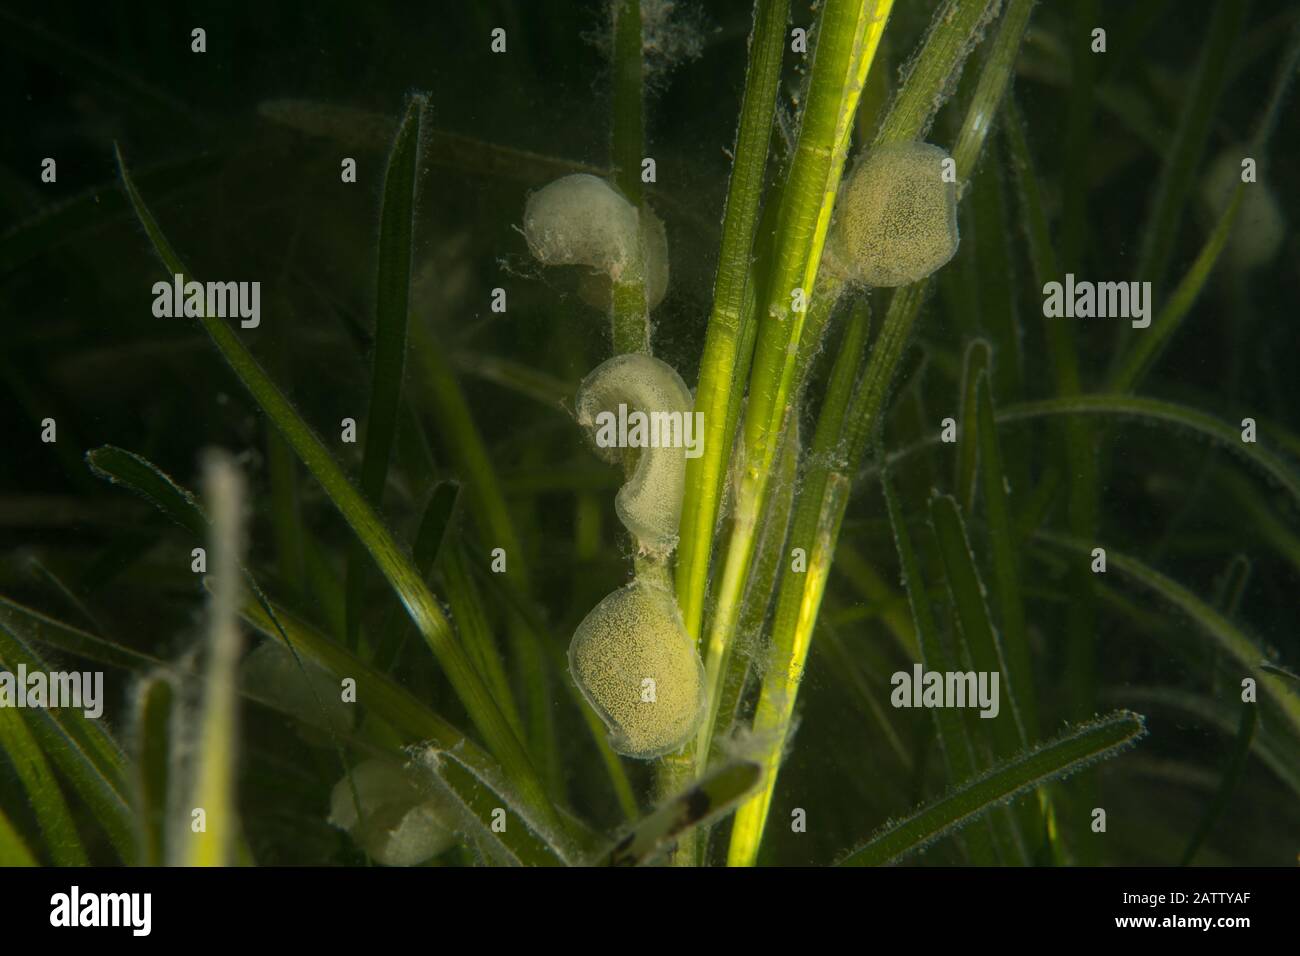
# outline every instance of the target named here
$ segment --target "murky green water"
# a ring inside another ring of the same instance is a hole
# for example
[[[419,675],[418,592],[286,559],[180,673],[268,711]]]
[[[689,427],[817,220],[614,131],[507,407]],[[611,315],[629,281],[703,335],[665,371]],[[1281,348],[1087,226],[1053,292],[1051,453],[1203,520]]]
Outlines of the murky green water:
[[[168,674],[183,705],[172,732],[197,740],[207,600],[192,550],[205,542],[85,467],[85,452],[109,444],[141,455],[185,488],[198,490],[202,448],[228,449],[248,481],[248,569],[277,606],[356,658],[315,676],[320,693],[361,675],[350,718],[324,721],[293,662],[242,683],[236,760],[239,851],[260,863],[361,864],[419,810],[435,821],[407,840],[445,865],[506,862],[490,811],[530,815],[504,778],[411,750],[435,724],[486,742],[462,689],[412,625],[318,479],[296,459],[194,317],[158,315],[154,282],[168,280],[120,185],[113,144],[193,280],[258,284],[258,309],[227,321],[355,484],[367,449],[376,312],[383,309],[380,213],[389,154],[412,92],[427,95],[415,173],[407,338],[392,450],[376,509],[451,621],[448,635],[526,753],[548,801],[585,822],[567,841],[572,859],[586,859],[655,805],[663,767],[604,751],[605,730],[572,683],[566,655],[575,627],[636,573],[671,586],[673,556],[639,556],[614,504],[625,474],[600,458],[574,418],[578,383],[612,354],[608,278],[536,262],[522,232],[526,197],[563,175],[610,172],[613,103],[608,4],[475,2],[469,5],[142,6],[138,13],[23,2],[0,6],[6,136],[0,151],[0,596],[0,665],[104,672],[106,731],[135,820],[140,681]],[[907,858],[911,863],[1024,862],[1173,864],[1195,843],[1197,864],[1293,865],[1299,851],[1300,689],[1295,590],[1300,572],[1300,399],[1294,377],[1297,240],[1295,74],[1299,17],[1287,3],[1181,5],[1155,1],[1039,4],[1016,58],[1012,87],[1028,151],[1021,155],[1002,107],[974,170],[959,169],[958,252],[932,277],[876,425],[919,572],[910,606],[873,449],[852,463],[845,444],[811,451],[854,303],[870,306],[869,357],[899,290],[858,290],[843,297],[812,360],[797,417],[804,451],[773,479],[799,502],[819,464],[843,473],[853,491],[837,537],[759,539],[780,579],[816,572],[794,554],[836,542],[776,782],[759,863],[827,864],[955,783],[948,743],[966,738],[971,769],[994,768],[1100,714],[1140,713],[1147,733],[1133,746]],[[652,353],[696,388],[709,323],[752,19],[747,4],[645,1],[644,201],[663,222],[670,268],[664,297],[651,311]],[[772,737],[750,729],[767,675],[787,664],[772,650],[778,615],[762,590],[738,617],[714,762],[760,760]],[[792,52],[788,30],[750,292],[761,301],[788,223],[776,214],[797,140],[813,56]],[[936,644],[959,671],[1001,670],[1000,717],[984,721],[975,707],[898,706],[895,693],[920,657],[913,604],[933,617]],[[938,4],[897,3],[857,114],[851,157],[869,140]],[[363,835],[330,826],[345,763],[410,763],[411,791],[378,786]],[[955,155],[999,24],[994,20],[924,139]],[[61,859],[11,757],[0,760],[0,809],[38,861]],[[49,755],[91,862],[129,859],[70,772]],[[730,455],[703,636],[714,619],[744,463]],[[1204,279],[1197,263],[1240,182],[1235,228]],[[988,394],[1000,464],[977,438],[977,397]],[[951,498],[972,555],[954,544],[932,491]],[[725,862],[730,818],[712,826],[702,860]],[[789,28],[811,28],[815,14],[795,1]],[[1047,281],[1061,281],[1059,315],[1045,307]],[[191,771],[192,754],[169,762],[173,783]]]

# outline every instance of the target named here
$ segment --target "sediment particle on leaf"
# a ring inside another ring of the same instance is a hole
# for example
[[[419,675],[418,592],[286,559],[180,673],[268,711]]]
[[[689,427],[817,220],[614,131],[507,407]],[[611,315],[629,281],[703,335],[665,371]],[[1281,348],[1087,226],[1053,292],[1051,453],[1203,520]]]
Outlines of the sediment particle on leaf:
[[[686,632],[672,594],[657,586],[638,580],[604,598],[579,625],[569,648],[570,673],[583,695],[607,726],[611,747],[621,754],[647,760],[678,749],[692,736],[703,710],[704,674],[699,654]]]
[[[944,181],[944,161],[950,157],[942,148],[924,143],[897,143],[874,148],[858,163],[838,198],[829,247],[832,266],[845,277],[875,287],[895,287],[919,281],[943,266],[956,252],[959,240],[956,213],[956,183]]]

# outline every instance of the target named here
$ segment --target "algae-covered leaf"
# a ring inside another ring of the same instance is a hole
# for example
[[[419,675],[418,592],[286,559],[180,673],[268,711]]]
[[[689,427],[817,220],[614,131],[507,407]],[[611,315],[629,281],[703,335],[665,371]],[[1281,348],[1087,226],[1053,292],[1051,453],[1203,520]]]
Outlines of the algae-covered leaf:
[[[1054,740],[998,762],[987,771],[951,790],[948,794],[901,820],[888,824],[867,843],[851,851],[839,861],[839,865],[866,866],[891,864],[922,850],[939,839],[968,825],[993,809],[1036,787],[1064,778],[1093,763],[1111,757],[1131,746],[1146,733],[1144,719],[1136,713],[1120,711],[1094,722],[1075,726]]]

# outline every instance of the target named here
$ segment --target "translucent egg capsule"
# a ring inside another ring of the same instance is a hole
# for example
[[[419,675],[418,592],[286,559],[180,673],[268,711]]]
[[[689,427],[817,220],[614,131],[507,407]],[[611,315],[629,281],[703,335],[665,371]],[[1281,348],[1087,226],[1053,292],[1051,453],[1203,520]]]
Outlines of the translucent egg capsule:
[[[609,730],[609,743],[616,752],[639,759],[649,759],[676,750],[690,739],[704,710],[704,670],[698,652],[686,632],[671,593],[657,586],[638,580],[604,598],[580,624],[569,647],[569,669],[575,683]]]
[[[610,462],[621,462],[627,449],[640,451],[632,478],[622,486],[615,499],[615,510],[644,553],[660,556],[670,553],[677,543],[687,453],[697,454],[703,440],[689,389],[671,366],[641,352],[615,356],[594,369],[581,384],[577,397],[578,423],[590,432],[598,454]]]
[[[591,270],[579,287],[584,300],[601,308],[610,305],[610,284],[628,276],[631,269],[642,268],[648,307],[656,307],[666,292],[669,274],[667,240],[662,222],[646,207],[643,215],[605,180],[589,174],[573,174],[553,182],[531,194],[526,202],[523,231],[531,253],[543,265],[581,265]]]
[[[952,176],[944,176],[948,153],[939,147],[923,143],[901,143],[877,147],[866,154],[845,183],[838,198],[828,249],[830,266],[846,278],[877,287],[895,287],[919,281],[943,266],[956,252],[959,240],[956,213],[956,187]]]
[[[1236,268],[1244,271],[1267,265],[1276,255],[1286,236],[1286,222],[1274,193],[1260,173],[1257,180],[1245,183],[1242,199],[1226,247],[1228,260]],[[1202,198],[1211,216],[1216,220],[1225,212],[1242,180],[1243,162],[1251,152],[1247,146],[1237,146],[1224,151],[1212,163],[1201,185]]]
[[[348,832],[356,843],[378,862],[388,866],[412,866],[428,860],[449,848],[456,841],[453,832],[441,823],[436,806],[415,784],[404,769],[386,761],[375,759],[363,762],[352,769],[351,778],[345,777],[336,784],[331,795],[330,824]]]
[[[247,655],[241,663],[240,673],[243,684],[250,693],[275,703],[281,711],[294,715],[307,726],[324,732],[347,733],[353,729],[355,707],[341,699],[339,681],[322,667],[301,654],[297,660],[287,646],[269,638]]]

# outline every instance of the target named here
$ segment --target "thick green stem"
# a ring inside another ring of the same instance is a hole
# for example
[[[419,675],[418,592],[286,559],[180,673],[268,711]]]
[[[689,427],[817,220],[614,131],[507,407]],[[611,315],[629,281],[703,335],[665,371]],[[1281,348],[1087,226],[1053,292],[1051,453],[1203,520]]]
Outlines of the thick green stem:
[[[790,548],[802,548],[806,555],[806,570],[800,574],[792,569],[783,575],[773,627],[774,644],[753,724],[756,735],[769,735],[771,742],[765,749],[765,779],[759,795],[741,807],[733,826],[729,855],[731,865],[751,865],[756,858],[791,717],[807,649],[798,643],[811,640],[812,628],[800,623],[815,621],[833,557],[840,523],[847,503],[850,472],[846,469],[840,435],[868,330],[868,309],[862,304],[853,313],[833,369],[816,428],[789,539]]]
[[[641,164],[645,146],[642,35],[640,0],[617,0],[613,8],[613,35],[614,95],[611,151],[616,183],[625,197],[645,215]],[[611,286],[611,324],[614,354],[650,351],[650,327],[646,295],[646,276],[643,258],[637,258]]]
[[[815,450],[823,433],[829,449],[837,449],[835,470],[826,465],[824,479],[815,468],[805,480],[792,531],[792,541],[808,540],[816,550],[825,536],[827,570],[834,552],[848,495],[836,493],[842,477],[855,474],[871,441],[878,432],[882,410],[928,286],[928,280],[899,288],[892,297],[885,321],[852,399],[843,406],[828,396],[819,419],[812,460],[822,460]],[[824,574],[810,552],[808,570],[802,583],[789,574],[782,583],[773,638],[775,650],[754,722],[772,726],[765,762],[768,769],[761,791],[738,811],[729,852],[730,865],[752,865],[756,860],[797,693],[825,583]],[[994,4],[949,5],[940,11],[904,87],[882,125],[876,142],[885,143],[910,139],[926,130],[938,99],[969,52]],[[1011,67],[1026,27],[1033,0],[1014,0],[1001,24],[954,150],[959,178],[970,176],[1011,76]]]
[[[688,461],[676,568],[677,596],[687,633],[699,640],[708,581],[711,547],[734,435],[734,419],[727,413],[734,393],[743,392],[743,373],[748,371],[749,353],[742,348],[743,315],[753,311],[755,294],[751,261],[782,61],[789,0],[757,0],[735,157],[724,213],[720,257],[694,408],[703,414],[705,431],[702,456]]]

